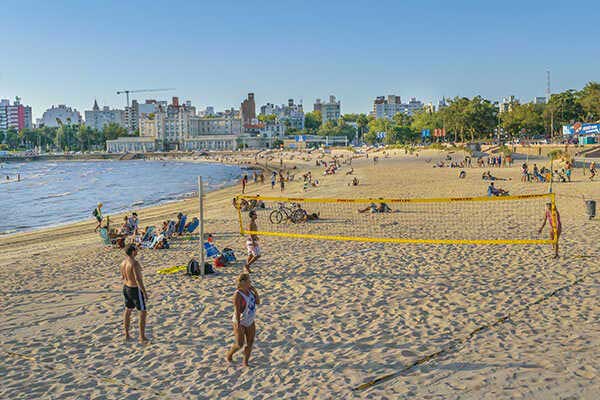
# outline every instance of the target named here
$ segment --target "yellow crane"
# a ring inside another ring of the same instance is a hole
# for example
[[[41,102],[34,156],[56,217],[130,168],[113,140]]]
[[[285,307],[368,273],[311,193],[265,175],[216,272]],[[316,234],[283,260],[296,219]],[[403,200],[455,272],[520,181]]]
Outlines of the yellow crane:
[[[126,96],[126,104],[128,108],[129,106],[129,94],[132,93],[153,92],[163,91],[176,90],[173,88],[162,88],[160,89],[149,89],[129,90],[122,90],[116,91],[117,95],[125,94]]]

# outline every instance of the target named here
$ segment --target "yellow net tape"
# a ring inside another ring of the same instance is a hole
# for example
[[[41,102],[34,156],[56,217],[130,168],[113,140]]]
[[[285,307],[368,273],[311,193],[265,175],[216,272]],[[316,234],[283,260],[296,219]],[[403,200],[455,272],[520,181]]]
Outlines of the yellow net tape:
[[[250,196],[237,196],[236,201],[241,234],[251,234],[284,237],[369,242],[439,244],[551,244],[557,242],[557,233],[551,229],[556,223],[549,227],[551,234],[546,232],[540,235],[538,230],[545,215],[546,202],[552,204],[552,217],[556,221],[554,193],[497,197],[426,198],[404,199],[376,198],[358,199],[270,197]],[[256,211],[256,230],[250,230],[250,210]]]

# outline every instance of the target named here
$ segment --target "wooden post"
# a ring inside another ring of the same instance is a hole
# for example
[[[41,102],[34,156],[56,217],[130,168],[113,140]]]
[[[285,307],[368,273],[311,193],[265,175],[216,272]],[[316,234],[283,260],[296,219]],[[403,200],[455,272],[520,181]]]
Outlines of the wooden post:
[[[199,215],[200,225],[200,235],[199,239],[200,245],[200,265],[202,279],[205,274],[205,268],[204,235],[204,209],[203,211],[204,202],[203,183],[202,178],[200,175],[198,178],[199,210],[200,209]]]

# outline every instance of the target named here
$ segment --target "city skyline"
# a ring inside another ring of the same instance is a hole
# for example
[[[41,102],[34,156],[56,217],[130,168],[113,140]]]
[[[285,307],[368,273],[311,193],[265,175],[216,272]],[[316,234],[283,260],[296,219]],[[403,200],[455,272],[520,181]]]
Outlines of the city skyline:
[[[36,12],[25,15],[16,3],[3,4],[4,28],[15,40],[4,39],[0,70],[0,98],[20,97],[33,108],[34,121],[51,105],[65,104],[82,112],[92,107],[95,99],[99,104],[122,109],[126,101],[116,90],[173,87],[173,91],[132,96],[142,102],[147,98],[167,100],[174,96],[191,101],[200,108],[212,105],[215,109],[236,108],[249,92],[256,93],[256,104],[285,103],[289,97],[309,107],[316,99],[334,95],[342,102],[342,113],[365,113],[372,109],[372,102],[377,96],[395,94],[405,99],[415,97],[427,103],[446,97],[480,95],[493,101],[512,95],[527,102],[546,93],[546,69],[552,71],[552,92],[581,88],[587,81],[600,81],[600,59],[588,56],[599,51],[600,27],[596,24],[579,22],[576,29],[559,22],[571,13],[572,4],[549,5],[545,2],[505,2],[502,7],[466,2],[451,5],[428,2],[401,5],[384,1],[371,8],[366,3],[330,2],[322,4],[271,3],[259,6],[246,4],[190,4],[180,8],[139,2],[91,4],[67,2],[63,8],[37,1]],[[589,20],[599,20],[600,7],[591,2],[578,2]]]

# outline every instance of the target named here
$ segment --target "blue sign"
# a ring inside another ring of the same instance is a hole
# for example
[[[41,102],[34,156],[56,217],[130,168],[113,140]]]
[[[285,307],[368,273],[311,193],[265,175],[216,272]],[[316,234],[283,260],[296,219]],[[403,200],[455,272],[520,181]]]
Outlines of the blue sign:
[[[298,142],[306,142],[306,136],[304,135],[298,135],[296,136],[295,137],[295,141]]]
[[[423,138],[430,137],[431,135],[430,129],[423,129],[421,133],[422,137]]]
[[[576,123],[572,125],[566,125],[562,127],[563,135],[573,135],[575,134],[584,136],[587,135],[595,135],[600,134],[600,124],[582,123]]]
[[[386,132],[378,132],[376,135],[377,139],[381,140],[385,138],[386,136]]]

